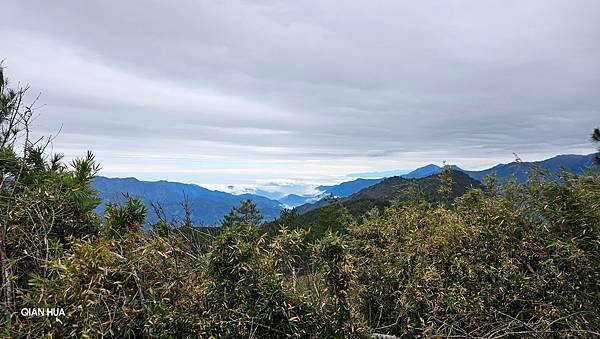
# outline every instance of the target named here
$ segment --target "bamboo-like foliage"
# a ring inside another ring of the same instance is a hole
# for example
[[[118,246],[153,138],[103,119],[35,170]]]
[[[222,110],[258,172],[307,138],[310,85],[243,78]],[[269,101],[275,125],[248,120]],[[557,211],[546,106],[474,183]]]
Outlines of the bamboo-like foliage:
[[[575,178],[564,176],[561,184],[533,177],[527,185],[512,185],[502,190],[485,192],[473,190],[459,199],[450,207],[427,204],[394,205],[381,214],[375,211],[359,226],[351,230],[349,241],[356,264],[359,290],[354,298],[373,331],[403,336],[431,335],[477,337],[536,336],[544,337],[597,335],[600,328],[600,315],[598,311],[600,284],[600,177],[588,175]]]

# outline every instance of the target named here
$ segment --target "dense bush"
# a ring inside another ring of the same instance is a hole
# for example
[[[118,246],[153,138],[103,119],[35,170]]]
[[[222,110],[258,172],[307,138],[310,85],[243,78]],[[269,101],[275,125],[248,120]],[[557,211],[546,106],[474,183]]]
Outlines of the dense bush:
[[[359,288],[355,300],[373,330],[399,335],[456,335],[460,336],[543,335],[550,337],[568,333],[574,335],[599,333],[600,317],[597,306],[600,302],[600,228],[600,178],[596,176],[583,176],[578,178],[565,178],[562,184],[534,179],[527,186],[511,185],[501,192],[491,189],[486,192],[472,190],[448,208],[425,203],[406,205],[394,204],[382,214],[375,212],[361,225],[353,229],[348,239],[356,262]]]
[[[26,106],[24,100],[27,88],[11,88],[0,66],[0,245],[0,257],[1,307],[5,316],[19,305],[18,294],[27,289],[29,279],[35,275],[50,277],[49,262],[69,251],[70,238],[79,238],[98,233],[100,228],[100,219],[93,210],[100,203],[90,186],[91,180],[99,169],[92,154],[88,153],[83,159],[74,160],[69,166],[64,163],[60,154],[49,155],[45,150],[51,139],[30,139],[29,125],[34,116],[32,105]]]

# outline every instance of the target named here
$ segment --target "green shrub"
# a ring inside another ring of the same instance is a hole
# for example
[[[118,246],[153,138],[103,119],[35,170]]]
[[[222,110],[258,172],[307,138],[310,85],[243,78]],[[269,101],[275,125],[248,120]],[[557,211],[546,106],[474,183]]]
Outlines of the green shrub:
[[[600,304],[598,280],[600,272],[599,242],[600,210],[600,179],[596,176],[584,176],[577,178],[565,178],[563,184],[541,180],[525,186],[510,186],[501,194],[486,194],[475,189],[456,201],[452,208],[429,205],[392,205],[383,215],[373,212],[363,224],[351,230],[349,239],[353,255],[356,259],[359,291],[355,300],[373,330],[398,335],[458,335],[481,336],[533,334],[551,337],[567,334],[578,335],[598,332],[600,321],[596,305]]]

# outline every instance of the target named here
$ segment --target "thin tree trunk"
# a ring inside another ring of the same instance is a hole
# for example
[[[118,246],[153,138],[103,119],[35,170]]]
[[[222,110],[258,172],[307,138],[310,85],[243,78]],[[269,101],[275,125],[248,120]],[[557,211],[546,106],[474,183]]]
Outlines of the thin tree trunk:
[[[8,258],[6,254],[5,245],[5,237],[3,233],[0,237],[0,262],[2,281],[2,295],[4,306],[9,309],[13,309],[14,305],[14,293],[11,268],[8,265]]]

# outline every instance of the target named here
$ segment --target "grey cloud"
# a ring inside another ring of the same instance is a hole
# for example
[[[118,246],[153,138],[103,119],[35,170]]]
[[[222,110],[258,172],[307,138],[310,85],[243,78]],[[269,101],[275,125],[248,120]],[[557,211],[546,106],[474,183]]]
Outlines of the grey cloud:
[[[515,152],[534,157],[563,152],[593,152],[587,138],[593,126],[600,124],[600,42],[599,1],[451,1],[385,2],[281,1],[123,1],[117,5],[102,1],[55,1],[7,0],[3,5],[1,55],[17,76],[44,91],[45,106],[40,123],[47,130],[55,129],[59,120],[64,126],[64,144],[71,148],[117,149],[121,153],[179,157],[184,162],[188,153],[229,163],[229,158],[278,163],[282,171],[303,161],[330,161],[340,168],[354,163],[358,171],[413,167],[433,158],[460,161],[463,167],[476,167],[504,160]],[[106,151],[104,162],[114,161]]]

